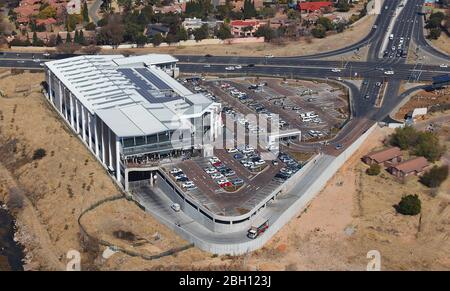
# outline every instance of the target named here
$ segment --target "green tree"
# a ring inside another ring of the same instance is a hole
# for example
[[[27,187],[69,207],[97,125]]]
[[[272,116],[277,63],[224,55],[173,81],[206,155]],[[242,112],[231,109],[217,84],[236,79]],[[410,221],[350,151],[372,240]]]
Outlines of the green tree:
[[[142,47],[148,42],[148,38],[143,34],[139,34],[136,38],[136,43],[138,47]]]
[[[435,166],[430,170],[424,173],[420,178],[420,182],[430,188],[434,188],[438,187],[446,180],[448,176],[449,168],[447,165],[440,166],[442,167]]]
[[[68,44],[72,42],[71,36],[70,32],[67,32],[66,35],[66,44]]]
[[[317,25],[322,25],[325,29],[327,31],[332,30],[334,27],[332,22],[329,18],[325,17],[319,17],[317,21]]]
[[[397,128],[394,133],[390,136],[390,140],[389,141],[391,145],[396,146],[403,150],[407,150],[413,145],[416,143],[418,134],[416,130],[412,127],[410,126],[406,126],[402,128]]]
[[[164,40],[162,35],[160,34],[162,33],[157,33],[157,34],[153,36],[151,41],[154,46],[156,47],[160,45]]]
[[[346,26],[346,24],[342,22],[340,22],[336,24],[336,31],[337,33],[341,33],[345,30]]]
[[[82,12],[83,22],[85,23],[89,23],[89,14],[88,10],[87,1],[84,1],[83,3]]]
[[[273,40],[276,36],[275,31],[267,25],[262,25],[256,30],[255,35],[257,37],[264,37],[266,42],[269,42]]]
[[[181,41],[185,41],[188,40],[188,34],[185,28],[181,26],[180,25],[177,29],[175,36],[175,38],[177,42]]]
[[[74,43],[78,43],[79,45],[80,42],[79,38],[79,34],[78,30],[75,30],[74,38],[73,42],[74,40]]]
[[[223,24],[221,24],[219,28],[216,32],[215,35],[220,39],[225,40],[223,39],[228,39],[232,37],[231,29],[229,25]]]
[[[441,33],[441,29],[439,28],[433,28],[431,29],[430,29],[428,37],[430,39],[438,39],[440,37]]]
[[[63,41],[59,33],[58,32],[56,39],[56,46],[58,46],[62,44],[63,42]]]
[[[338,1],[335,5],[335,6],[339,12],[348,12],[350,9],[349,1],[347,0],[338,0]]]
[[[82,45],[84,45],[86,42],[84,35],[84,34],[83,30],[80,30],[79,35],[79,41],[78,43]]]
[[[255,6],[253,1],[249,0],[244,0],[243,11],[243,15],[245,19],[248,19],[256,17],[257,14]]]
[[[375,163],[371,165],[370,166],[367,170],[366,173],[371,176],[375,176],[379,174],[381,170],[381,169],[380,165],[379,165]]]
[[[193,33],[196,41],[199,41],[205,39],[209,37],[209,28],[207,24],[203,24],[200,28],[194,30]]]
[[[419,214],[421,211],[421,202],[417,194],[413,195],[409,195],[402,197],[402,198],[398,205],[395,206],[396,211],[401,214],[406,215],[411,215],[413,216]]]
[[[311,31],[311,33],[314,37],[319,38],[324,38],[326,35],[326,30],[324,26],[320,24],[316,25]]]

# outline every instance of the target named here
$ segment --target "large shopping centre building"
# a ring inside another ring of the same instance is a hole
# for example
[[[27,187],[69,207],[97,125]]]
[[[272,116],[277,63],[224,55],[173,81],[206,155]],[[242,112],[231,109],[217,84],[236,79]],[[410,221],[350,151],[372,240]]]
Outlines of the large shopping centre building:
[[[128,167],[157,164],[160,160],[194,154],[204,154],[219,133],[222,124],[220,116],[221,106],[200,93],[193,93],[173,78],[178,75],[177,60],[169,55],[157,54],[139,56],[105,55],[79,56],[45,63],[47,88],[47,97],[75,133],[83,140],[85,144],[125,189],[128,179]]]

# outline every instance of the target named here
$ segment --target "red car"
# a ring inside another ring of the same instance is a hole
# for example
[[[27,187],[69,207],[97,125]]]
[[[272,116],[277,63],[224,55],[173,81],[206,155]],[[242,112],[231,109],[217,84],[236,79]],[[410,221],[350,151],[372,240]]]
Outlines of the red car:
[[[216,162],[211,165],[215,167],[216,167],[216,168],[221,166],[222,164],[222,162],[218,161],[220,162]]]
[[[225,182],[227,183],[220,184],[218,185],[222,188],[227,187],[231,187],[232,185],[232,183],[230,182]]]

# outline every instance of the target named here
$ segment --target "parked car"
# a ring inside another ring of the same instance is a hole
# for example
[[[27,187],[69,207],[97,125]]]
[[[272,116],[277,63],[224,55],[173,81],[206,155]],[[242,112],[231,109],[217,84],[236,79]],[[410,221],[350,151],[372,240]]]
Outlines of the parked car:
[[[183,188],[192,187],[190,186],[195,186],[195,184],[191,181],[187,181],[183,183],[182,186]]]
[[[214,179],[220,179],[224,178],[224,175],[220,173],[213,173],[212,175],[211,173],[211,178]]]
[[[238,186],[243,184],[244,182],[244,180],[240,178],[235,178],[231,180],[231,182],[234,186]]]
[[[172,170],[170,170],[170,174],[174,175],[180,173],[182,173],[182,170],[179,168],[172,168]]]
[[[217,169],[213,167],[209,167],[204,169],[207,174],[210,174],[217,173]]]

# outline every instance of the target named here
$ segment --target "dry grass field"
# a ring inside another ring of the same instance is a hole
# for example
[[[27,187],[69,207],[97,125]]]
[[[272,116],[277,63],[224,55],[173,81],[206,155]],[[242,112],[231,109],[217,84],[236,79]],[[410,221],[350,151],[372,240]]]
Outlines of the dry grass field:
[[[15,211],[19,226],[17,236],[27,249],[27,269],[42,270],[64,270],[67,261],[66,252],[71,249],[82,250],[82,268],[94,270],[308,270],[364,270],[367,264],[366,253],[373,249],[380,250],[382,257],[382,269],[391,270],[411,269],[415,270],[450,269],[448,236],[450,232],[450,222],[449,193],[444,191],[449,185],[448,179],[436,197],[429,196],[429,191],[413,178],[402,184],[384,172],[378,177],[369,177],[364,172],[366,166],[360,162],[360,157],[372,149],[380,146],[390,131],[385,128],[376,130],[359,150],[329,182],[325,189],[311,202],[310,206],[289,223],[262,249],[248,255],[236,257],[211,255],[194,247],[160,259],[148,260],[122,253],[116,253],[106,260],[100,257],[105,247],[97,245],[95,240],[86,242],[76,221],[81,211],[99,200],[119,194],[119,190],[104,170],[84,146],[61,121],[40,92],[39,84],[44,75],[25,73],[0,79],[0,87],[4,96],[0,98],[0,200],[7,201],[12,189],[18,189],[24,198],[24,207]],[[82,217],[81,222],[89,233],[99,239],[108,241],[127,250],[148,255],[154,255],[172,248],[187,245],[184,240],[128,200],[122,199],[102,205]],[[392,205],[398,202],[403,194],[419,194],[423,204],[422,218],[397,215]],[[31,157],[37,148],[45,149],[47,156],[35,162]],[[441,136],[443,141],[449,141],[449,130],[442,127]],[[22,91],[24,84],[29,84],[28,90]]]

